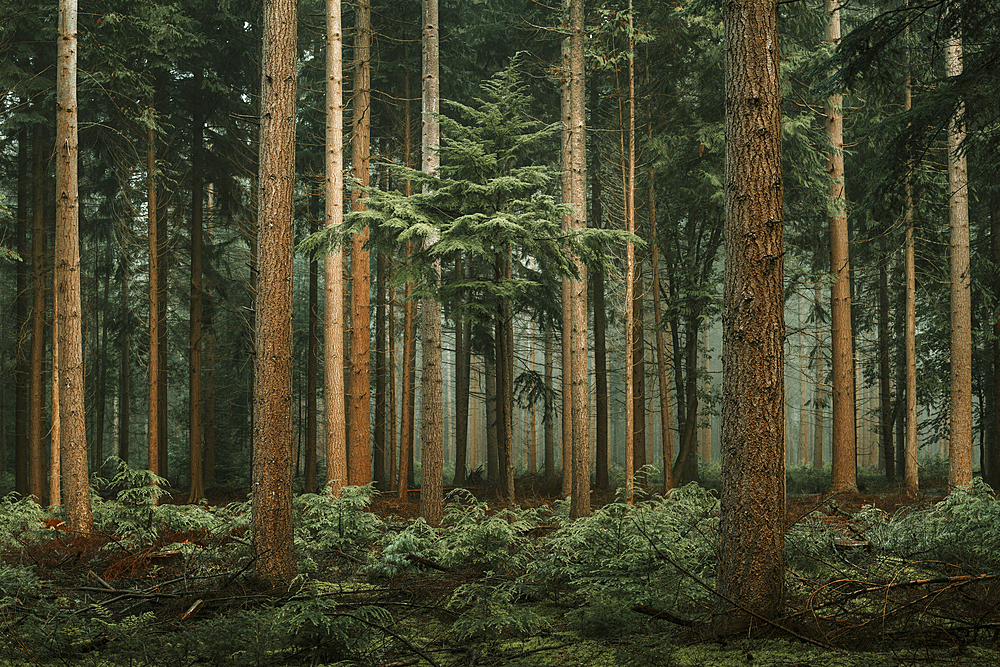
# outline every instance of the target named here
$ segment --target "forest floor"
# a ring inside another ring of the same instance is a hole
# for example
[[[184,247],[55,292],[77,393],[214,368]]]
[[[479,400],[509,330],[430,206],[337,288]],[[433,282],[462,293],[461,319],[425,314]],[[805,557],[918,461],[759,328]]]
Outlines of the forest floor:
[[[380,549],[388,563],[389,537],[408,532],[419,512],[418,491],[402,501],[395,495],[375,495],[363,509],[380,528],[382,537],[355,551],[332,541],[316,548],[298,545],[310,563],[308,575],[286,591],[263,591],[252,582],[253,557],[243,520],[226,492],[211,496],[203,509],[226,517],[212,526],[178,530],[179,520],[148,511],[146,531],[104,530],[86,536],[70,535],[56,517],[42,518],[49,530],[45,540],[16,535],[4,552],[0,573],[0,614],[8,636],[0,641],[0,665],[355,665],[367,667],[435,666],[706,665],[809,667],[871,665],[1000,665],[996,642],[1000,627],[998,575],[925,557],[886,568],[889,556],[872,554],[870,512],[896,517],[933,507],[944,496],[940,486],[913,500],[897,491],[794,497],[788,501],[788,527],[810,524],[806,541],[822,542],[809,557],[821,565],[810,571],[790,568],[786,615],[737,636],[720,636],[712,629],[710,593],[676,594],[687,601],[683,612],[642,604],[635,590],[660,585],[657,573],[637,572],[638,586],[619,594],[580,585],[578,589],[524,585],[526,568],[510,550],[511,567],[481,564],[451,566],[404,550],[406,566],[385,577],[364,571]],[[530,478],[518,485],[518,510],[533,510],[545,518],[559,491]],[[511,533],[517,544],[538,544],[562,530],[556,521],[545,519]],[[504,506],[482,493],[479,524],[494,532],[521,519],[490,520],[504,515]],[[346,530],[342,512],[339,526],[326,522],[324,531],[363,531],[370,520],[353,515]],[[614,502],[613,494],[594,494],[595,511]],[[189,512],[178,500],[154,512]]]

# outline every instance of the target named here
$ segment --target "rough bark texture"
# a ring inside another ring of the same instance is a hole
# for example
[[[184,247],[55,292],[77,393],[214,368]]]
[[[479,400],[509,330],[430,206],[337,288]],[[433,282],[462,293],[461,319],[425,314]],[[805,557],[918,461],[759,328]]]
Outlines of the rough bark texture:
[[[64,497],[67,525],[70,531],[84,533],[93,530],[88,469],[84,395],[84,367],[81,324],[82,310],[80,284],[79,224],[77,102],[76,87],[77,65],[77,0],[61,0],[59,8],[58,63],[57,73],[56,214],[56,301],[55,316],[58,322],[59,394],[59,408],[60,435],[58,445],[62,468],[61,485]]]
[[[421,425],[421,450],[422,478],[420,500],[420,515],[431,525],[439,524],[443,516],[443,442],[442,363],[441,340],[442,334],[441,303],[432,297],[425,297],[421,304],[422,326]],[[437,150],[440,143],[440,125],[437,117],[440,105],[438,1],[434,0],[423,0],[422,103],[422,171],[431,175],[436,175],[440,161]],[[424,248],[428,249],[438,240],[434,235],[424,239]],[[441,266],[439,259],[435,264],[436,279],[440,281]]]
[[[785,488],[783,399],[784,395],[783,242],[781,140],[781,97],[776,6],[774,0],[727,0],[723,6],[725,29],[726,111],[725,239],[726,253],[723,310],[722,477],[718,590],[722,597],[719,621],[720,629],[733,630],[754,622],[748,611],[770,618],[778,615],[783,601]]]
[[[972,335],[968,173],[966,156],[960,149],[965,137],[963,103],[952,119],[948,132],[948,178],[950,237],[950,295],[951,335],[949,485],[955,487],[969,484],[972,479]],[[950,77],[959,76],[962,72],[962,42],[960,37],[950,37],[946,45],[945,60],[946,75]]]
[[[571,340],[571,301],[572,297],[571,282],[568,277],[563,277],[561,288],[562,319],[560,373],[561,397],[561,435],[560,439],[561,455],[561,495],[566,498],[572,494],[572,403],[571,368],[572,345]],[[561,113],[563,120],[561,135],[561,189],[563,203],[572,205],[572,180],[571,176],[572,146],[572,131],[570,77],[568,73],[569,63],[569,39],[563,39],[563,63],[564,69],[561,88]],[[563,228],[567,233],[571,226],[571,215],[567,214],[563,219]]]
[[[371,448],[370,325],[370,270],[369,253],[365,246],[371,233],[366,228],[353,237],[351,247],[351,314],[349,408],[348,478],[351,485],[363,485],[370,482],[372,473]],[[369,185],[370,137],[371,118],[370,113],[371,4],[369,0],[358,0],[354,40],[354,91],[352,107],[352,156],[353,174],[362,187]],[[360,191],[354,190],[352,197],[352,211],[365,210]]]
[[[664,479],[664,494],[674,486],[672,471],[673,454],[672,405],[669,387],[670,383],[667,375],[660,291],[659,246],[657,240],[656,221],[655,191],[651,172],[649,199],[650,238],[652,243],[651,254],[651,290],[653,294],[654,322],[660,414]]]
[[[571,283],[572,390],[572,440],[573,478],[570,516],[576,518],[589,515],[591,510],[590,495],[590,425],[588,359],[587,269],[581,259],[576,260],[578,276]],[[572,213],[571,228],[578,232],[586,228],[586,121],[585,102],[584,19],[583,0],[570,0],[570,111],[572,127]]]
[[[327,254],[324,260],[324,407],[326,483],[335,498],[347,481],[347,457],[344,385],[343,306],[343,253],[337,248]],[[336,227],[343,220],[343,90],[341,5],[340,0],[326,0],[327,40],[326,65],[326,109],[325,220],[327,225]]]
[[[159,381],[161,361],[160,354],[160,341],[163,336],[160,317],[160,291],[158,287],[160,272],[160,243],[158,237],[159,226],[157,221],[156,150],[156,137],[154,129],[150,127],[147,134],[147,220],[148,254],[149,336],[147,432],[148,469],[156,474],[160,473],[159,423],[160,419]],[[149,105],[151,112],[155,109],[152,99]]]
[[[831,271],[835,279],[831,289],[833,401],[832,476],[831,492],[852,492],[857,490],[856,440],[855,427],[855,391],[851,313],[851,278],[849,258],[849,239],[844,178],[842,95],[836,94],[826,100],[826,130],[829,143],[828,171],[831,179],[830,206],[830,237]],[[825,39],[835,45],[840,39],[839,0],[825,0],[825,9],[828,19]]]
[[[255,576],[262,585],[275,588],[288,586],[297,573],[293,542],[292,519],[292,278],[296,68],[296,3],[292,0],[265,0],[264,7],[258,210],[258,270],[255,371],[252,523]]]
[[[15,320],[16,346],[15,433],[15,490],[22,496],[28,495],[28,413],[29,375],[28,288],[28,257],[27,238],[28,216],[28,129],[23,127],[18,132],[16,236],[16,249],[22,260],[17,263]]]

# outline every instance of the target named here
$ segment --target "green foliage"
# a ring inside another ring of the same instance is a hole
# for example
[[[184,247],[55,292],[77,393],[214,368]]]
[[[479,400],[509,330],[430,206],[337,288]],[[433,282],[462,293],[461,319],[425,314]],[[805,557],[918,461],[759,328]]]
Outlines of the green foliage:
[[[980,478],[976,476],[970,485],[953,489],[945,499],[927,508],[907,512],[889,521],[884,519],[867,531],[869,538],[881,551],[899,556],[907,560],[922,559],[936,559],[963,566],[975,571],[992,571],[1000,566],[1000,505],[993,490]]]
[[[673,490],[667,498],[656,496],[633,505],[620,501],[602,507],[590,516],[564,525],[546,541],[542,553],[528,568],[527,580],[544,589],[567,590],[591,599],[617,599],[622,604],[655,603],[669,599],[672,608],[692,610],[699,604],[711,599],[711,589],[715,576],[719,500],[706,490],[693,483]]]
[[[37,596],[41,591],[42,583],[38,576],[31,570],[22,566],[17,566],[0,563],[0,610],[21,602],[25,598]]]
[[[318,568],[318,562],[323,556],[338,552],[357,558],[363,555],[382,531],[384,526],[377,516],[367,510],[377,492],[372,485],[344,487],[338,498],[331,498],[330,494],[303,494],[295,497],[293,506],[297,514],[295,525],[295,543],[301,566],[306,572]]]
[[[514,580],[489,578],[469,584],[462,585],[455,589],[448,607],[461,612],[449,631],[459,641],[478,640],[493,640],[512,637],[526,637],[538,632],[543,618],[532,609],[518,604],[524,593],[523,586]]]
[[[47,530],[43,523],[43,519],[50,515],[31,498],[19,498],[16,493],[12,493],[0,499],[0,551],[35,543],[53,535],[54,531]]]

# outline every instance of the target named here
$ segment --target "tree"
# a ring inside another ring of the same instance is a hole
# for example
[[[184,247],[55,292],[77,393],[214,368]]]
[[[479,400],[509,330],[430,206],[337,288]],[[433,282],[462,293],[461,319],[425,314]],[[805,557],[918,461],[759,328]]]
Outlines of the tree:
[[[421,379],[421,445],[422,477],[420,501],[420,515],[431,525],[439,524],[443,516],[443,411],[442,398],[441,305],[435,295],[437,290],[433,289],[422,299],[422,351],[423,369]],[[436,176],[439,166],[440,127],[438,117],[440,103],[439,86],[439,63],[438,6],[437,0],[423,0],[422,113],[422,172],[431,177]],[[435,258],[431,280],[441,281],[441,258]],[[437,234],[431,233],[424,238],[424,249],[429,250],[437,241]]]
[[[969,183],[967,161],[963,146],[965,135],[964,125],[965,105],[960,103],[948,126],[948,180],[950,292],[951,352],[950,368],[949,485],[953,488],[972,483],[972,346],[969,199]],[[956,32],[948,37],[945,48],[945,72],[947,77],[958,77],[962,74],[963,45],[958,22],[952,29]]]
[[[854,360],[851,315],[851,278],[849,256],[849,237],[844,184],[843,128],[842,95],[832,94],[827,98],[825,107],[827,136],[829,141],[828,169],[830,176],[830,247],[831,269],[834,279],[831,289],[833,406],[832,475],[831,492],[857,491],[856,470]],[[826,34],[827,43],[837,44],[841,37],[839,0],[825,0],[825,10],[828,20]]]
[[[276,588],[289,585],[297,573],[292,532],[292,273],[296,78],[296,2],[292,0],[264,0],[263,53],[260,104],[260,175],[258,181],[258,247],[256,321],[252,522],[255,576],[263,585]]]
[[[574,518],[590,515],[590,475],[589,471],[590,441],[589,385],[588,374],[587,270],[580,256],[575,258],[575,275],[571,283],[572,395],[573,481],[570,514]],[[573,209],[570,227],[573,233],[580,234],[586,230],[586,134],[584,42],[585,34],[583,0],[570,0],[570,112],[572,153],[571,164],[571,188]]]
[[[353,485],[363,485],[371,482],[372,468],[371,454],[370,321],[370,271],[369,252],[366,247],[370,231],[365,226],[351,241],[351,313],[349,407],[348,481]],[[369,182],[371,109],[371,9],[370,0],[360,0],[357,6],[354,42],[354,91],[352,107],[352,166],[354,176],[362,187],[352,192],[352,211],[364,211],[363,190]]]
[[[344,383],[343,304],[343,253],[339,247],[326,254],[324,261],[324,407],[326,474],[326,484],[335,498],[347,481],[347,454]],[[325,221],[328,228],[336,228],[343,221],[343,100],[341,0],[326,0],[326,21],[327,39],[326,62],[326,100]]]
[[[199,69],[195,74],[195,108],[192,144],[192,164],[191,257],[189,344],[189,429],[190,481],[189,502],[195,503],[204,496],[202,457],[202,344],[203,280],[202,272],[203,246],[203,140],[204,123],[201,110],[201,88],[204,73]]]
[[[776,3],[772,0],[727,1],[723,6],[725,30],[726,128],[725,220],[726,252],[723,306],[722,477],[718,590],[723,601],[717,623],[727,631],[748,626],[752,614],[772,618],[778,614],[783,603],[785,490],[784,451],[784,383],[782,122]]]
[[[82,311],[80,277],[77,103],[77,0],[59,0],[59,21],[56,120],[56,298],[55,316],[58,335],[56,342],[59,362],[58,415],[60,434],[58,443],[53,440],[53,453],[58,446],[62,467],[61,485],[65,496],[65,509],[68,528],[78,534],[93,530],[88,469],[85,420],[83,352],[81,323]]]

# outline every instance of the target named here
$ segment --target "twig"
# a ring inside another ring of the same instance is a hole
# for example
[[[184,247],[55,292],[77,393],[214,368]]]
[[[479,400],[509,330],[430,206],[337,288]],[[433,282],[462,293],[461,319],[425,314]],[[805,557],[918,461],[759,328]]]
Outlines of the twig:
[[[91,570],[90,570],[88,574],[104,587],[109,590],[115,591],[118,590],[114,588],[99,576]]]
[[[451,569],[421,557],[415,554],[409,554],[404,558],[408,561],[418,563],[442,572],[450,572]]]
[[[338,616],[350,618],[380,630],[402,642],[407,646],[415,653],[435,667],[441,667],[438,663],[426,653],[417,648],[404,637],[385,627],[352,614],[337,613],[336,616]]]
[[[636,604],[631,607],[631,611],[651,616],[655,618],[660,618],[685,627],[693,627],[697,624],[695,622],[675,615],[665,610],[658,609],[645,604]]]

